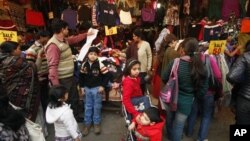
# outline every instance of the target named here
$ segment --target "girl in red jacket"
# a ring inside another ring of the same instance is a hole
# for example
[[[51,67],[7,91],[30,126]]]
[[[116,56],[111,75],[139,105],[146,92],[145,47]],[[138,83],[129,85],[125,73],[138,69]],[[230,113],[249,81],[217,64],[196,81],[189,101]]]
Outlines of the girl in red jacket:
[[[132,98],[139,97],[143,96],[140,86],[140,79],[139,75],[140,71],[140,63],[138,60],[132,59],[130,60],[128,60],[126,66],[124,70],[124,76],[122,84],[123,90],[123,101],[122,101],[124,105],[127,112],[132,115],[132,118],[136,118],[136,117],[139,113],[135,108],[132,103],[131,100]]]
[[[139,114],[136,119],[134,119],[128,128],[130,130],[134,130],[135,128],[135,134],[137,138],[137,141],[139,141],[143,140],[147,138],[150,141],[162,141],[162,134],[164,123],[164,122],[163,118],[160,117],[160,113],[158,109],[154,107],[149,107],[151,108],[147,108],[143,113]]]

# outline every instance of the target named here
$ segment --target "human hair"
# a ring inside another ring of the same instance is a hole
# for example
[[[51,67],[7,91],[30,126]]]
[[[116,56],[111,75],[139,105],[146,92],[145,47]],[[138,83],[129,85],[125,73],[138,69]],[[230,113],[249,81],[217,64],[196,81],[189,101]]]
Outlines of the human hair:
[[[19,111],[13,109],[9,104],[9,98],[4,88],[1,85],[0,90],[1,93],[0,98],[0,123],[4,124],[4,127],[9,128],[14,131],[15,131],[19,130],[21,126],[25,124],[25,119],[23,114]]]
[[[141,65],[140,64],[140,62],[136,59],[131,58],[131,59],[128,60],[125,66],[123,74],[125,75],[123,76],[129,76],[131,72],[132,67],[137,64]]]
[[[67,88],[61,85],[55,85],[57,86],[53,86],[50,88],[49,95],[50,95],[49,104],[50,108],[55,108],[59,107],[63,105],[63,103],[62,99],[63,99],[65,95],[68,91],[69,90],[65,89]]]
[[[68,23],[60,19],[54,19],[51,24],[52,29],[53,33],[57,33],[57,34],[61,32],[62,29],[68,27]]]
[[[191,57],[190,70],[191,68],[191,78],[193,85],[195,93],[196,97],[197,96],[199,89],[203,83],[207,76],[206,70],[201,59],[201,53],[198,52],[198,43],[197,39],[193,38],[186,38],[181,44],[181,46],[183,49],[185,53],[185,55],[187,55]]]
[[[98,47],[93,47],[95,46],[91,47],[90,47],[87,54],[89,54],[91,52],[95,52],[97,55],[98,53],[99,55],[100,51]]]
[[[141,29],[138,28],[134,30],[133,34],[140,38],[140,39],[144,39],[144,36],[141,30]]]
[[[16,50],[19,45],[17,42],[11,41],[7,41],[3,42],[0,46],[0,48],[2,53],[11,53],[15,50]]]
[[[161,44],[160,48],[157,53],[158,55],[157,59],[161,62],[162,62],[162,58],[163,59],[166,48],[168,48],[170,43],[177,40],[177,37],[173,34],[172,33],[168,34],[165,38],[164,36],[164,39]]]
[[[160,113],[158,109],[154,107],[150,107],[146,109],[145,108],[144,112],[149,118],[151,122],[156,122],[157,123],[162,121],[161,116],[160,118]]]

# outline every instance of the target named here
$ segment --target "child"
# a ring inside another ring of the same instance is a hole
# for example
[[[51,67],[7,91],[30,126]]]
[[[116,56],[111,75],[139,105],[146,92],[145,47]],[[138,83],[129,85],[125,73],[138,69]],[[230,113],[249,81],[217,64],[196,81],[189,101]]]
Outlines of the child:
[[[164,124],[164,120],[160,117],[160,113],[157,108],[153,107],[149,107],[151,108],[148,108],[135,119],[132,122],[128,128],[131,130],[136,129],[135,135],[137,136],[137,140],[139,141],[143,139],[141,138],[148,138],[149,140],[150,141],[162,141],[162,133]]]
[[[90,47],[88,52],[86,61],[82,64],[80,71],[79,80],[80,87],[82,88],[82,93],[85,94],[85,115],[84,117],[85,127],[83,130],[83,135],[85,136],[89,134],[89,131],[92,123],[93,121],[94,126],[94,130],[95,134],[100,134],[101,130],[100,124],[101,122],[101,117],[102,99],[102,95],[104,91],[105,86],[107,86],[109,78],[107,76],[108,70],[98,59],[99,49],[96,47]]]
[[[143,96],[142,91],[140,87],[140,79],[139,75],[140,71],[140,63],[138,60],[132,59],[130,60],[128,60],[126,66],[124,70],[124,76],[122,84],[123,90],[123,101],[122,101],[128,113],[132,115],[132,118],[135,118],[139,113],[140,112],[136,110],[131,101],[132,98],[139,97]]]
[[[50,101],[46,111],[46,119],[48,123],[54,123],[55,131],[55,141],[80,141],[81,137],[81,134],[77,123],[74,117],[73,112],[69,105],[64,102],[67,101],[68,97],[68,93],[67,89],[63,86],[61,85],[57,85],[59,86],[52,86],[49,92],[50,97]]]

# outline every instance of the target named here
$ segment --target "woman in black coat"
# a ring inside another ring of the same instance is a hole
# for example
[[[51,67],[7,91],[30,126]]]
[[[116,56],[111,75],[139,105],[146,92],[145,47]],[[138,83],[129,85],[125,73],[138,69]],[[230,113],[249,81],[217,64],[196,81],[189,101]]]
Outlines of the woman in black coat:
[[[246,51],[243,55],[238,58],[236,62],[235,62],[227,75],[227,80],[235,86],[237,86],[237,92],[236,90],[234,94],[233,92],[232,101],[234,101],[235,99],[236,124],[241,125],[241,124],[248,125],[250,124],[250,40],[249,40],[246,45]]]

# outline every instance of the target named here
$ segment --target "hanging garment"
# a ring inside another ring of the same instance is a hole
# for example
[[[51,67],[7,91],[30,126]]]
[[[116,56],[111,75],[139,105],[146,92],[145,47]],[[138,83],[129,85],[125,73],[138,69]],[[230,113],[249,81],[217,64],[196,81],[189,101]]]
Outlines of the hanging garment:
[[[199,35],[201,31],[202,26],[199,24],[190,24],[188,28],[188,35],[186,36],[191,37],[193,37],[197,39],[199,38]]]
[[[77,21],[77,11],[73,10],[69,8],[67,9],[65,9],[62,13],[62,20],[68,23],[69,27],[68,25],[68,28],[74,30],[76,29]]]
[[[190,0],[184,0],[183,5],[183,14],[188,15],[190,14]]]
[[[110,4],[105,1],[100,1],[98,4],[98,8],[100,9],[96,9],[100,12],[99,15],[98,22],[99,20],[100,24],[110,26],[115,26],[116,24],[117,13],[116,12],[116,8],[115,4]]]
[[[175,25],[173,26],[179,25],[179,7],[178,5],[169,3],[168,6],[166,13],[166,14],[163,21],[163,25]]]
[[[155,21],[155,13],[156,13],[154,9],[150,8],[148,8],[144,7],[144,9],[143,7],[141,11],[142,15],[142,21],[145,22],[150,22],[151,23]]]
[[[92,8],[92,16],[91,14],[92,22],[93,27],[94,26],[98,26],[97,19],[97,4],[96,2]]]
[[[27,9],[26,12],[26,24],[36,26],[44,26],[45,24],[43,16],[41,12],[34,11],[30,9]]]
[[[241,33],[250,33],[250,18],[246,18],[242,19],[241,29]]]
[[[78,21],[82,22],[91,21],[91,8],[86,5],[81,5],[78,9],[77,13],[78,11]]]
[[[239,16],[240,11],[240,7],[239,0],[223,0],[222,9],[221,14],[222,12],[222,19],[227,21],[229,18],[232,12],[233,13],[234,13],[237,19]]]
[[[221,34],[221,27],[220,25],[208,26],[206,25],[204,28],[204,41],[208,41],[209,42],[211,40],[218,40]]]
[[[121,23],[127,25],[132,24],[132,19],[130,11],[126,12],[127,11],[120,10],[120,14],[119,15]]]
[[[246,8],[247,0],[240,0],[240,16],[241,18],[246,16],[246,11],[247,9]]]
[[[250,1],[248,0],[246,4],[246,17],[250,17]]]
[[[210,19],[220,19],[221,17],[222,0],[209,0],[209,3],[208,16]]]

